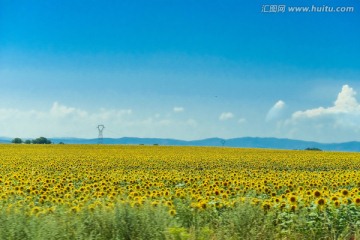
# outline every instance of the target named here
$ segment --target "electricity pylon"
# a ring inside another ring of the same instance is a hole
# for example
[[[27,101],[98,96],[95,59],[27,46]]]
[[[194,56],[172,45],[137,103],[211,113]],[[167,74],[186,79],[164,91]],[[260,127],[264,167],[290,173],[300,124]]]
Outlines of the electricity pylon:
[[[98,144],[102,144],[103,142],[103,131],[105,127],[102,123],[101,125],[99,125],[97,126],[98,132]]]

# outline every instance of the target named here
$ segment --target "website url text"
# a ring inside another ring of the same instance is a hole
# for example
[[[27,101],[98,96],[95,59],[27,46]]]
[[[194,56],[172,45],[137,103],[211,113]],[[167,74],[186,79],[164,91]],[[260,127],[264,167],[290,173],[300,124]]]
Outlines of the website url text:
[[[297,6],[277,5],[262,5],[261,12],[264,13],[283,13],[287,12],[294,13],[317,13],[315,12],[324,13],[350,13],[355,12],[355,8],[352,6],[329,6],[325,5],[319,6],[311,5],[313,6]]]

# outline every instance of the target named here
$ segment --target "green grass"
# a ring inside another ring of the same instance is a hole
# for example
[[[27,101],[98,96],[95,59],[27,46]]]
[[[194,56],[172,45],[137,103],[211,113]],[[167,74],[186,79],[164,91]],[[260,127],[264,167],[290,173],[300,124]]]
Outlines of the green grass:
[[[358,239],[360,227],[360,210],[354,205],[344,206],[337,208],[320,209],[316,206],[301,209],[294,212],[288,211],[272,210],[265,212],[258,206],[245,203],[233,208],[197,210],[184,205],[176,205],[177,211],[176,216],[171,216],[167,207],[153,207],[149,204],[139,207],[132,207],[126,204],[117,204],[113,210],[102,208],[92,210],[84,210],[74,213],[60,209],[57,209],[54,213],[35,215],[24,214],[21,209],[9,210],[2,208],[0,216],[0,239],[63,239],[96,239],[100,240],[117,239],[162,239],[171,240],[194,239],[214,240],[223,239],[334,239]]]

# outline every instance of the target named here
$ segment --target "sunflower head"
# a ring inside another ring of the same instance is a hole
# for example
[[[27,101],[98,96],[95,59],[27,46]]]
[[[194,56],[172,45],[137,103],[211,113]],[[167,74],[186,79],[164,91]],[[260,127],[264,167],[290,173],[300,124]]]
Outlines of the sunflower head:
[[[356,197],[353,201],[358,207],[360,204],[360,197]]]
[[[170,211],[169,209],[169,213],[171,216],[175,216],[176,214],[176,210],[175,209],[171,209]]]
[[[262,207],[264,211],[268,211],[271,207],[271,204],[267,202],[264,202],[262,205]]]
[[[315,195],[313,196],[317,198],[321,197],[322,194],[321,193],[319,190],[314,190],[313,195]]]
[[[75,206],[70,209],[72,213],[76,213],[80,211],[80,208],[77,206]]]
[[[333,201],[339,200],[338,199],[338,197],[336,196],[334,196],[330,199]]]
[[[201,202],[200,203],[200,208],[205,210],[207,207],[207,203],[203,201]]]
[[[349,195],[349,191],[347,189],[343,189],[341,192],[343,196],[348,196]]]
[[[317,200],[317,204],[321,206],[322,206],[326,204],[326,200],[324,198],[320,198]]]
[[[289,197],[289,201],[294,204],[295,203],[297,202],[297,197],[293,195]]]
[[[290,210],[294,212],[295,210],[296,212],[297,206],[295,205],[291,205],[291,206]]]

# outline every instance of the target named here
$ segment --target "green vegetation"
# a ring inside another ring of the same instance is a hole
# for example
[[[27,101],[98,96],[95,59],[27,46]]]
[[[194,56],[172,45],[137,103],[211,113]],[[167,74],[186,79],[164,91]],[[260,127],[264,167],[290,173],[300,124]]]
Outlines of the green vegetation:
[[[23,143],[22,139],[20,138],[14,138],[11,142],[15,144],[19,144]]]
[[[40,138],[33,139],[32,142],[34,144],[51,144],[51,140],[48,139],[44,137],[38,137]]]
[[[311,148],[309,147],[304,150],[311,151],[323,151],[321,149],[313,147]]]
[[[70,239],[97,239],[101,240],[118,239],[162,239],[166,240],[191,239],[222,239],[226,240],[237,239],[356,239],[360,234],[360,213],[355,206],[344,206],[326,211],[323,211],[316,206],[299,210],[265,211],[259,206],[244,203],[232,208],[195,210],[185,205],[177,205],[178,212],[171,212],[167,207],[161,206],[154,207],[147,203],[139,207],[133,207],[128,204],[117,203],[111,211],[105,208],[85,209],[79,212],[70,212],[60,209],[46,213],[41,212],[31,215],[27,215],[7,204],[7,207],[2,207],[0,214],[0,239],[59,239],[63,240]]]
[[[97,145],[45,145],[20,145],[0,144],[0,239],[164,239],[168,240],[187,239],[223,240],[242,239],[360,239],[360,168],[359,153],[347,153],[304,151],[286,151],[230,148]]]
[[[26,144],[50,144],[52,143],[51,140],[44,137],[41,137],[31,140],[28,139],[24,141],[20,138],[14,138],[12,141],[12,143],[17,144],[25,143]]]

